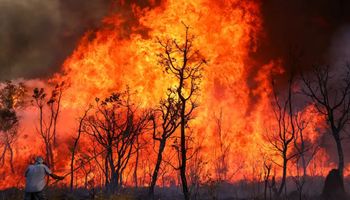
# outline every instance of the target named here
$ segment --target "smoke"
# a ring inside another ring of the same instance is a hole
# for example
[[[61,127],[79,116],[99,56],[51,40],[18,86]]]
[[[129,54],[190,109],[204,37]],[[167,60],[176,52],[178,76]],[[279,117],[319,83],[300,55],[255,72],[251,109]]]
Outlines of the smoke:
[[[329,63],[331,62],[329,51],[333,39],[339,28],[350,22],[350,2],[342,0],[297,0],[289,1],[272,0],[268,1],[264,1],[261,5],[264,22],[264,29],[267,37],[261,41],[261,47],[257,54],[260,60],[268,60],[276,58],[280,58],[286,61],[291,47],[297,47],[301,53],[301,69],[310,69],[312,64]]]
[[[52,73],[57,71],[64,60],[73,50],[82,34],[88,30],[98,26],[102,18],[108,13],[111,0],[52,0],[48,1],[34,0],[0,0],[0,17],[1,21],[0,26],[0,80],[20,78],[34,78],[50,76]]]
[[[290,1],[270,0],[261,2],[261,12],[263,20],[263,34],[259,41],[259,48],[252,56],[256,63],[255,69],[261,69],[261,66],[272,61],[281,61],[281,66],[285,67],[286,73],[276,75],[278,89],[282,90],[286,87],[291,65],[291,57],[298,55],[299,62],[297,64],[298,70],[306,74],[310,73],[313,65],[324,64],[333,64],[340,59],[339,55],[344,55],[346,45],[343,43],[344,39],[339,39],[338,37],[344,38],[344,26],[350,23],[350,12],[346,12],[350,9],[350,1],[336,0],[296,0]],[[249,80],[254,80],[259,70],[251,70]],[[305,103],[306,99],[301,96],[297,99]],[[259,87],[253,83],[251,87]]]
[[[289,1],[272,0],[261,3],[261,9],[263,17],[263,25],[265,33],[264,37],[259,41],[261,45],[255,55],[259,63],[267,63],[271,60],[280,59],[287,72],[280,77],[282,80],[279,86],[283,89],[286,83],[289,69],[288,61],[291,51],[299,51],[294,53],[300,54],[298,70],[306,74],[310,73],[313,65],[330,65],[334,75],[339,78],[344,72],[345,63],[350,61],[350,11],[350,1],[342,0],[297,0]],[[322,135],[322,147],[325,148],[332,162],[337,163],[337,150],[333,139],[331,135],[327,133]],[[349,152],[349,140],[343,140],[344,152]],[[350,155],[345,153],[345,159],[346,163],[350,163]],[[307,101],[304,96],[297,96],[298,100],[303,102]],[[337,78],[333,79],[337,82]]]
[[[115,10],[131,17],[131,7],[133,3],[141,7],[160,5],[160,0],[147,1],[88,0],[53,0],[49,1],[31,0],[0,0],[0,43],[0,80],[18,78],[34,78],[50,76],[53,72],[57,72],[65,58],[71,53],[84,32],[99,26],[102,18],[107,15],[111,8],[112,3],[119,2]],[[286,60],[291,46],[297,46],[302,53],[302,69],[309,69],[312,64],[330,62],[334,57],[329,50],[334,36],[343,25],[350,22],[350,13],[345,11],[350,10],[350,2],[342,0],[301,0],[289,1],[272,0],[261,3],[261,7],[264,24],[265,37],[260,40],[260,48],[253,56],[261,63],[266,63],[277,58]],[[120,7],[127,8],[121,11]]]
[[[132,5],[137,4],[140,8],[147,7],[157,6],[162,2],[159,0],[151,0],[147,1],[133,0],[128,1],[120,0],[52,0],[48,1],[36,0],[0,0],[0,81],[12,79],[23,78],[27,79],[34,78],[41,78],[50,77],[53,73],[58,71],[63,62],[72,52],[76,46],[79,40],[86,31],[98,28],[101,24],[102,19],[110,13],[115,12],[125,16],[132,23],[136,20],[133,14]]]
[[[339,30],[335,32],[333,36],[332,41],[329,52],[332,66],[336,66],[338,69],[342,67],[346,64],[350,62],[350,26],[349,24],[339,28]],[[344,70],[340,70],[338,71],[342,71]]]

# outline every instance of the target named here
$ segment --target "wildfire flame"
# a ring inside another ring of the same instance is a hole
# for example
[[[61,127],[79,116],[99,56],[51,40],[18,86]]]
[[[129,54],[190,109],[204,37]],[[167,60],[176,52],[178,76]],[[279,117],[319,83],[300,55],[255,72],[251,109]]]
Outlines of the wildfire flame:
[[[61,73],[55,75],[50,81],[64,81],[68,84],[63,94],[61,115],[58,131],[61,144],[56,150],[55,155],[58,159],[58,169],[62,172],[68,172],[69,161],[69,141],[76,133],[77,116],[86,106],[94,101],[95,97],[105,97],[113,92],[122,90],[128,87],[137,91],[136,95],[143,107],[153,107],[163,98],[167,88],[175,84],[157,63],[157,53],[161,50],[157,39],[171,38],[182,42],[184,35],[184,23],[190,27],[189,32],[195,36],[194,45],[208,61],[204,69],[199,100],[200,105],[196,112],[196,117],[190,124],[195,144],[201,144],[201,160],[206,163],[203,167],[203,171],[210,172],[215,179],[215,170],[223,145],[227,150],[227,173],[229,181],[235,181],[245,178],[254,179],[254,166],[262,167],[262,155],[265,151],[269,152],[264,135],[269,127],[269,122],[273,119],[269,95],[272,89],[269,76],[271,71],[283,74],[283,69],[278,62],[272,62],[258,68],[254,67],[254,60],[249,56],[258,49],[259,39],[263,38],[263,24],[260,11],[260,3],[256,1],[227,0],[223,1],[209,0],[169,0],[162,2],[158,7],[141,9],[137,5],[132,6],[136,22],[131,23],[121,14],[113,14],[103,19],[103,25],[99,30],[86,33],[73,53],[63,64]],[[16,154],[18,160],[22,159],[22,164],[18,164],[19,168],[24,170],[28,160],[28,156],[40,150],[42,145],[33,125],[36,119],[34,108],[29,108],[24,113],[24,119],[33,119],[22,124],[26,132],[19,139]],[[10,179],[9,175],[0,178],[6,181],[1,184],[0,189],[23,184],[22,172],[17,174],[15,179]],[[316,128],[322,119],[314,117],[307,136],[316,140]],[[152,164],[155,154],[150,146],[148,151],[141,156],[143,160],[148,160]],[[253,70],[256,75],[253,81],[249,78]],[[176,178],[176,171],[172,171],[168,176]],[[150,170],[152,166],[147,169],[146,164],[143,170]],[[36,140],[30,145],[28,140]],[[312,115],[310,111],[305,113]],[[326,155],[322,155],[326,160]],[[171,150],[170,146],[167,151]]]

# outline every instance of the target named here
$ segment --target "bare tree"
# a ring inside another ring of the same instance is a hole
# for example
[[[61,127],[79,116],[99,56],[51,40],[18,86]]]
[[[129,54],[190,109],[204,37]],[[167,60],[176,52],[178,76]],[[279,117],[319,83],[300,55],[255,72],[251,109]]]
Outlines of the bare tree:
[[[139,167],[141,161],[142,163],[142,158],[144,157],[140,156],[144,153],[148,153],[146,148],[149,144],[150,142],[147,137],[143,137],[143,133],[150,133],[153,129],[153,128],[150,124],[149,128],[145,128],[145,130],[140,134],[138,134],[135,140],[134,146],[135,152],[135,164],[133,170],[133,174],[134,184],[137,189],[140,184],[143,185],[142,181],[143,181],[141,177],[139,177],[140,168]],[[152,115],[152,111],[149,111],[148,116],[149,114],[149,122],[151,122],[153,117]]]
[[[315,142],[311,141],[305,137],[304,132],[307,127],[309,123],[309,119],[306,119],[303,112],[300,112],[295,114],[294,119],[297,129],[297,131],[294,140],[294,149],[297,155],[296,155],[294,163],[295,164],[296,174],[292,176],[294,182],[298,191],[300,200],[303,198],[303,192],[304,186],[306,182],[307,173],[307,169],[310,163],[318,151],[319,149],[319,145],[317,141]]]
[[[304,83],[305,87],[302,92],[307,96],[308,96],[317,109],[318,113],[324,116],[329,127],[334,140],[336,144],[338,156],[338,168],[340,175],[343,180],[344,162],[344,154],[342,145],[342,141],[344,133],[344,129],[349,121],[350,101],[350,66],[347,65],[343,74],[343,77],[335,77],[331,74],[329,66],[314,66],[312,76],[306,77],[303,73],[301,77]]]
[[[76,151],[78,147],[78,145],[81,135],[84,130],[84,121],[87,116],[88,113],[91,108],[89,107],[84,113],[82,117],[80,118],[79,123],[78,132],[77,137],[74,138],[74,142],[73,146],[71,150],[72,151],[70,167],[70,186],[71,191],[73,191],[73,187],[74,173],[74,164]]]
[[[217,132],[216,130],[218,140],[219,142],[219,151],[217,160],[215,166],[215,170],[218,181],[228,180],[228,167],[229,169],[228,162],[228,155],[230,151],[230,143],[225,143],[225,140],[227,140],[228,134],[228,132],[223,130],[222,124],[223,122],[223,114],[221,109],[218,117],[215,116],[216,126],[217,124]]]
[[[191,155],[190,153],[189,159],[191,159],[191,162],[189,162],[188,171],[189,171],[188,176],[190,185],[190,189],[191,199],[196,200],[196,199],[200,199],[200,189],[202,185],[203,187],[203,183],[207,186],[210,191],[210,193],[209,191],[211,197],[216,197],[217,193],[217,181],[210,178],[208,173],[206,173],[205,168],[208,163],[208,161],[206,161],[204,157],[201,153],[203,146],[202,146],[204,138],[203,138],[193,144],[188,150],[191,150]],[[191,136],[188,140],[193,142]]]
[[[83,155],[78,161],[80,164],[80,169],[82,172],[84,176],[84,188],[87,189],[88,187],[89,180],[88,180],[90,175],[91,175],[94,170],[94,168],[90,161],[91,161],[90,157],[87,155]]]
[[[292,153],[293,143],[297,133],[297,130],[294,119],[293,101],[292,96],[293,96],[292,89],[294,81],[294,76],[292,72],[288,81],[288,89],[287,94],[285,99],[278,95],[276,90],[274,81],[272,82],[273,88],[273,96],[272,105],[275,118],[276,126],[270,135],[268,133],[267,138],[272,147],[278,154],[282,159],[282,163],[273,162],[277,165],[282,168],[282,176],[280,185],[275,195],[280,196],[285,188],[286,184],[287,172],[288,163],[291,159],[295,158],[299,153]]]
[[[5,165],[6,155],[9,154],[9,162],[11,169],[12,173],[14,173],[13,158],[14,155],[12,146],[16,140],[18,135],[19,119],[16,110],[20,108],[24,105],[25,87],[22,83],[14,84],[10,81],[6,81],[5,85],[0,91],[0,145],[2,148],[2,152],[0,155],[0,166]]]
[[[52,90],[49,99],[43,88],[34,88],[32,97],[33,99],[33,104],[38,108],[39,114],[39,127],[38,131],[42,138],[44,142],[46,154],[46,162],[50,168],[54,169],[54,151],[56,143],[57,124],[60,111],[60,106],[63,92],[64,88],[64,82],[56,85],[54,89]],[[49,113],[45,116],[46,111]]]
[[[177,98],[176,91],[172,90],[173,89],[168,89],[167,98],[160,101],[160,105],[155,111],[152,118],[154,130],[153,131],[153,139],[159,142],[157,159],[155,167],[153,171],[151,183],[149,189],[149,196],[152,200],[154,197],[154,190],[158,177],[158,175],[163,158],[163,153],[165,149],[167,140],[169,139],[180,125],[180,118],[179,111],[180,113],[181,104]],[[160,121],[160,127],[157,126],[157,121]]]
[[[138,171],[140,157],[140,153],[142,149],[146,146],[147,142],[143,140],[140,137],[140,135],[137,135],[135,141],[134,145],[135,153],[135,163],[133,171],[133,173],[134,185],[137,189],[139,184]]]
[[[104,164],[105,168],[106,187],[111,192],[116,192],[122,185],[122,176],[133,152],[133,145],[138,134],[139,134],[145,129],[148,124],[149,118],[149,112],[138,112],[138,110],[131,101],[130,97],[131,93],[127,91],[124,93],[116,93],[102,101],[100,99],[96,98],[95,112],[86,119],[86,130],[103,148],[105,152]]]
[[[267,200],[267,190],[269,186],[269,181],[271,174],[271,172],[272,164],[268,162],[265,159],[264,164],[264,178],[263,176],[264,180],[264,200]],[[269,199],[271,199],[271,187],[269,191],[270,197]]]
[[[191,119],[193,111],[197,106],[196,101],[196,96],[199,95],[199,87],[202,76],[202,65],[206,63],[203,57],[198,50],[194,49],[193,43],[194,39],[194,36],[189,35],[189,27],[185,25],[185,34],[184,41],[180,43],[174,39],[168,39],[163,41],[158,38],[159,43],[162,48],[162,52],[158,54],[159,59],[159,63],[169,75],[171,75],[178,84],[174,87],[181,105],[180,112],[180,150],[181,154],[180,165],[180,173],[183,191],[185,200],[188,200],[190,197],[186,175],[187,155],[186,138],[186,128],[190,119]]]

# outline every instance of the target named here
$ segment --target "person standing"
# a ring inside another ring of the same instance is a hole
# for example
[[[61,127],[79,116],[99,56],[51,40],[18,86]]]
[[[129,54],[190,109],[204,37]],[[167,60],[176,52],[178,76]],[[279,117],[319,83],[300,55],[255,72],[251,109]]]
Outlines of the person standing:
[[[26,180],[24,200],[47,200],[45,193],[43,191],[46,185],[46,176],[49,176],[57,180],[63,180],[64,178],[63,176],[59,176],[53,173],[52,172],[44,163],[44,159],[40,156],[37,156],[34,164],[29,165],[25,173]]]

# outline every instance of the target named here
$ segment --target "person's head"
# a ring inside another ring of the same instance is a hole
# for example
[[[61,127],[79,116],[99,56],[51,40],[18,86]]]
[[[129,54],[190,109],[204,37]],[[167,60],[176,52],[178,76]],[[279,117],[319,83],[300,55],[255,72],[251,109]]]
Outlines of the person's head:
[[[35,163],[38,164],[43,164],[44,162],[44,160],[42,156],[37,156],[35,159]]]

